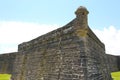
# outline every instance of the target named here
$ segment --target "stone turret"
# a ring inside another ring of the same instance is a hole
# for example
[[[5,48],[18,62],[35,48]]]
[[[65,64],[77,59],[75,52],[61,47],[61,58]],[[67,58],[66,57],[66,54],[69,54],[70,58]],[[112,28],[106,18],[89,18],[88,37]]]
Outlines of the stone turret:
[[[78,36],[85,36],[87,32],[88,26],[88,21],[87,16],[89,12],[88,11],[85,7],[81,6],[75,11],[76,17],[76,19],[74,23],[74,27],[76,30]]]
[[[81,28],[85,28],[88,27],[88,21],[87,16],[89,12],[88,11],[85,7],[81,6],[76,10],[75,15],[76,13],[77,25],[80,26]]]

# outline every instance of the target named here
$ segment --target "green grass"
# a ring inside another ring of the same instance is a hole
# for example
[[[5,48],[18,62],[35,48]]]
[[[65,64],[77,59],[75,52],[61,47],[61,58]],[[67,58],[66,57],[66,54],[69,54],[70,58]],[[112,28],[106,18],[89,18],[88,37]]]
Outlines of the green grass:
[[[111,75],[113,79],[114,80],[120,80],[120,71],[118,72],[112,72]]]
[[[9,74],[0,74],[0,80],[10,80],[11,75]]]
[[[120,80],[120,71],[118,72],[112,72],[111,75],[113,79],[114,80]],[[0,74],[0,80],[10,80],[11,75],[9,74]]]

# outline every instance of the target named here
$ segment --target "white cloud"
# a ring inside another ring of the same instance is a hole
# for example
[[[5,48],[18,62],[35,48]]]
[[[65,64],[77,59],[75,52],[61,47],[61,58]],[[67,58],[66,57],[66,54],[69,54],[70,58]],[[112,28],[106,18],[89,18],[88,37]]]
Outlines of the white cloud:
[[[47,25],[35,23],[31,23],[21,22],[9,21],[5,22],[7,21],[3,21],[1,22],[0,23],[0,53],[4,53],[9,52],[17,51],[17,45],[23,42],[28,41],[37,37],[46,33],[55,29],[59,27],[58,25]]]
[[[59,27],[58,25],[43,25],[36,23],[29,23],[23,22],[7,21],[8,22],[4,21],[2,21],[4,22],[0,22],[0,53],[5,53],[17,51],[18,44],[22,43],[23,42],[28,41],[37,37],[46,33],[55,29]],[[114,26],[110,26],[109,28],[104,28],[103,30],[93,29],[93,30],[95,33],[103,43],[105,43],[106,48],[106,52],[109,54],[111,54],[120,55],[120,30],[115,28]]]
[[[105,45],[106,49],[106,52],[109,54],[120,55],[120,29],[117,29],[113,26],[111,26],[107,28],[102,29],[104,30],[99,30],[95,29],[93,30],[95,33],[99,38]]]

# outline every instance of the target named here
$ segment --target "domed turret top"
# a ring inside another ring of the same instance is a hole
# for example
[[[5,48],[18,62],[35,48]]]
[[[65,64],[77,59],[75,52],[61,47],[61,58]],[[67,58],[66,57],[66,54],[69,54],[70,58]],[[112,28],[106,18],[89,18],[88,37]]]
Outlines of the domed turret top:
[[[81,6],[76,10],[75,14],[77,15],[81,15],[79,14],[83,13],[87,15],[89,13],[86,7],[82,6]]]
[[[87,10],[87,8],[83,6],[81,6],[77,9],[83,9]]]

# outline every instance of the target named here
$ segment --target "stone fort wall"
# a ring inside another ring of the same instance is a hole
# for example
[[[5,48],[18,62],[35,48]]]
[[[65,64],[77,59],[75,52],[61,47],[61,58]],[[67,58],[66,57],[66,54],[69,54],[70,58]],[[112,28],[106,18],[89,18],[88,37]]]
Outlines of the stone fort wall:
[[[74,19],[66,25],[60,28],[48,33],[30,41],[22,43],[23,44],[18,45],[18,52],[9,54],[4,54],[0,55],[0,73],[8,73],[12,74],[12,78],[15,80],[112,80],[110,74],[111,72],[120,70],[120,66],[119,63],[120,57],[111,55],[105,54],[105,47],[104,45],[91,30],[88,25],[87,18],[87,14],[89,13],[85,7],[79,7],[75,13],[76,14],[76,18]]]
[[[11,74],[12,73],[14,69],[13,68],[14,63],[17,53],[16,51],[15,53],[1,54],[0,57],[0,74],[6,74],[4,73]]]

